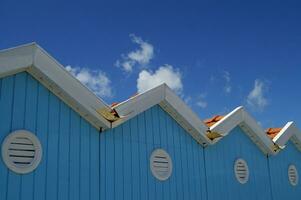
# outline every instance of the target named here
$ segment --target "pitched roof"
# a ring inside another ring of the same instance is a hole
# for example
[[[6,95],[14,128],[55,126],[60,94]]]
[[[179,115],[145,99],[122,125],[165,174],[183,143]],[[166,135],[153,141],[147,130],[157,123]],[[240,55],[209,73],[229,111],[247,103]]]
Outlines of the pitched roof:
[[[228,114],[224,116],[218,115],[204,121],[202,120],[165,84],[160,85],[141,94],[137,94],[123,102],[109,106],[102,100],[95,95],[86,87],[75,78],[60,64],[39,46],[35,43],[33,43],[1,51],[0,52],[0,78],[22,72],[27,72],[34,77],[71,107],[90,123],[99,129],[106,129],[113,128],[125,122],[155,105],[158,105],[173,117],[196,141],[204,146],[216,144],[220,140],[225,137],[237,126],[241,127],[244,131],[265,154],[276,154],[280,149],[284,148],[290,138],[301,152],[301,132],[293,122],[288,122],[282,129],[268,129],[267,133],[261,128],[253,117],[242,107],[238,107]]]
[[[22,72],[26,72],[30,74],[34,77],[67,104],[98,129],[105,129],[110,128],[111,124],[101,115],[96,111],[100,109],[106,112],[110,112],[111,110],[109,106],[75,78],[60,64],[37,44],[35,43],[28,44],[0,51],[0,78]]]

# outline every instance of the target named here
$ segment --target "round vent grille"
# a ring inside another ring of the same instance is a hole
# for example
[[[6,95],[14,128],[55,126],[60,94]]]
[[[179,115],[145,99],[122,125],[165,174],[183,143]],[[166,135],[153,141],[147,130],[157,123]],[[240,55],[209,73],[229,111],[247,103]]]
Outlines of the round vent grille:
[[[234,167],[234,171],[236,178],[239,183],[243,184],[247,183],[247,182],[249,178],[249,171],[247,163],[246,164],[245,160],[241,159],[237,159],[235,162]]]
[[[297,169],[296,169],[295,165],[290,165],[288,169],[288,173],[289,183],[290,181],[291,185],[296,186],[298,183],[299,178]]]
[[[12,133],[7,136],[4,141],[2,147],[2,156],[5,163],[9,169],[17,173],[23,174],[28,173],[34,170],[38,165],[41,160],[42,152],[41,145],[37,137],[33,134],[27,131],[23,130],[19,130]]]
[[[152,173],[158,180],[163,181],[167,180],[170,176],[172,172],[172,162],[170,157],[168,153],[162,149],[155,149],[151,155],[150,162],[150,166]]]

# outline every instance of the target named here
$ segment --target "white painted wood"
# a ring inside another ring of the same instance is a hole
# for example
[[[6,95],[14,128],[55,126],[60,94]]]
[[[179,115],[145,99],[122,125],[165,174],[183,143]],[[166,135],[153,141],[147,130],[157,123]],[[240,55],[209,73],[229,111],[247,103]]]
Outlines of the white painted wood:
[[[11,75],[20,72],[25,71],[31,74],[45,86],[54,93],[84,118],[87,120],[98,129],[102,128],[106,129],[111,127],[111,123],[102,116],[98,114],[96,110],[104,109],[110,112],[111,108],[68,72],[66,71],[64,67],[60,64],[39,46],[35,42],[30,44],[21,46],[1,51],[0,54],[0,77]]]

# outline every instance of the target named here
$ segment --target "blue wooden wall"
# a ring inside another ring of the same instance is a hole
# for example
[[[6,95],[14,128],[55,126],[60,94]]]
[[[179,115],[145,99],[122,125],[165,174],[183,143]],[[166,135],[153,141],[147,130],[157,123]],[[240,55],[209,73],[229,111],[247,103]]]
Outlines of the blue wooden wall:
[[[230,134],[215,145],[204,149],[176,122],[157,105],[116,128],[100,133],[87,122],[27,73],[21,73],[16,75],[0,79],[0,143],[12,131],[20,129],[26,129],[36,134],[42,143],[43,155],[41,163],[34,172],[24,175],[18,175],[8,170],[0,158],[0,200],[97,200],[137,200],[184,199],[195,200],[240,199],[244,200],[253,199],[275,200],[280,199],[293,199],[300,191],[300,185],[294,188],[289,185],[287,177],[287,165],[294,162],[301,171],[301,164],[300,153],[291,144],[277,156],[268,159],[244,133],[240,128],[235,128]],[[152,176],[149,165],[149,157],[155,148],[163,148],[170,154],[173,164],[173,172],[170,178],[163,182],[159,181]],[[234,161],[238,158],[243,158],[248,162],[250,173],[250,181],[243,185],[237,183],[233,170]]]
[[[100,139],[100,145],[101,159],[100,163],[101,175],[100,184],[101,192],[100,190],[101,199],[118,199],[134,200],[147,199],[151,200],[155,199],[159,200],[168,199],[188,199],[192,200],[199,199],[206,199],[205,180],[203,158],[203,148],[198,144],[167,114],[158,106],[154,107],[132,119],[128,122],[110,131],[101,134]],[[163,182],[159,181],[152,176],[149,165],[149,158],[152,152],[157,148],[163,148],[170,154],[173,164],[173,172],[171,176],[168,180]]]
[[[222,139],[216,144],[205,149],[205,158],[207,179],[208,195],[208,200],[220,200],[218,199],[231,200],[235,199],[244,200],[271,200],[271,193],[269,179],[269,174],[267,158],[243,131],[238,127],[229,132],[231,133]],[[241,184],[236,180],[234,172],[234,163],[237,158],[242,158],[247,162],[249,169],[249,181],[245,184]]]
[[[15,130],[22,129],[28,130],[36,134],[40,140],[43,148],[43,156],[40,164],[34,172],[24,175],[18,175],[8,170],[0,158],[0,200],[51,200],[84,199],[99,200],[100,190],[100,170],[99,133],[77,114],[40,84],[29,75],[25,73],[21,73],[16,75],[1,79],[0,116],[0,143],[10,133]]]
[[[292,142],[289,142],[283,151],[282,151],[275,157],[271,157],[270,156],[269,161],[271,172],[271,182],[274,200],[281,200],[286,199],[293,200],[297,200],[301,199],[301,154],[296,147]],[[288,176],[288,168],[290,164],[294,164],[298,170],[299,174],[299,184],[295,186],[292,186],[289,181]]]

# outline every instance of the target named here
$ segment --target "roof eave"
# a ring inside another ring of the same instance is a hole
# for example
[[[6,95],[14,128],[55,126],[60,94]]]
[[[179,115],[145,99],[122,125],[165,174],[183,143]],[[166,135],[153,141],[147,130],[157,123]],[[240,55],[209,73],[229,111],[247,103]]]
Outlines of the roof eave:
[[[212,143],[205,134],[208,128],[204,124],[192,110],[165,84],[163,84],[140,94],[135,96],[113,107],[121,118],[113,123],[113,128],[128,120],[145,111],[155,105],[159,105],[164,110],[178,122],[196,141],[204,146]]]
[[[253,141],[265,154],[275,154],[275,151],[274,144],[266,135],[263,130],[258,124],[253,117],[251,117],[249,113],[245,111],[245,109],[241,106],[235,109],[214,125],[210,127],[210,132],[215,132],[223,136],[226,136],[233,129],[238,126],[240,126],[243,130]],[[221,138],[217,138],[219,139],[214,140],[214,143],[218,142]]]
[[[96,96],[74,77],[67,72],[64,67],[60,64],[36,43],[31,43],[29,44],[20,46],[0,51],[0,78],[25,71],[32,75],[46,87],[55,94],[63,101],[71,107],[94,126],[99,129],[106,129],[111,127],[111,123],[98,114],[96,110],[103,109],[108,111],[112,110],[101,100]]]

